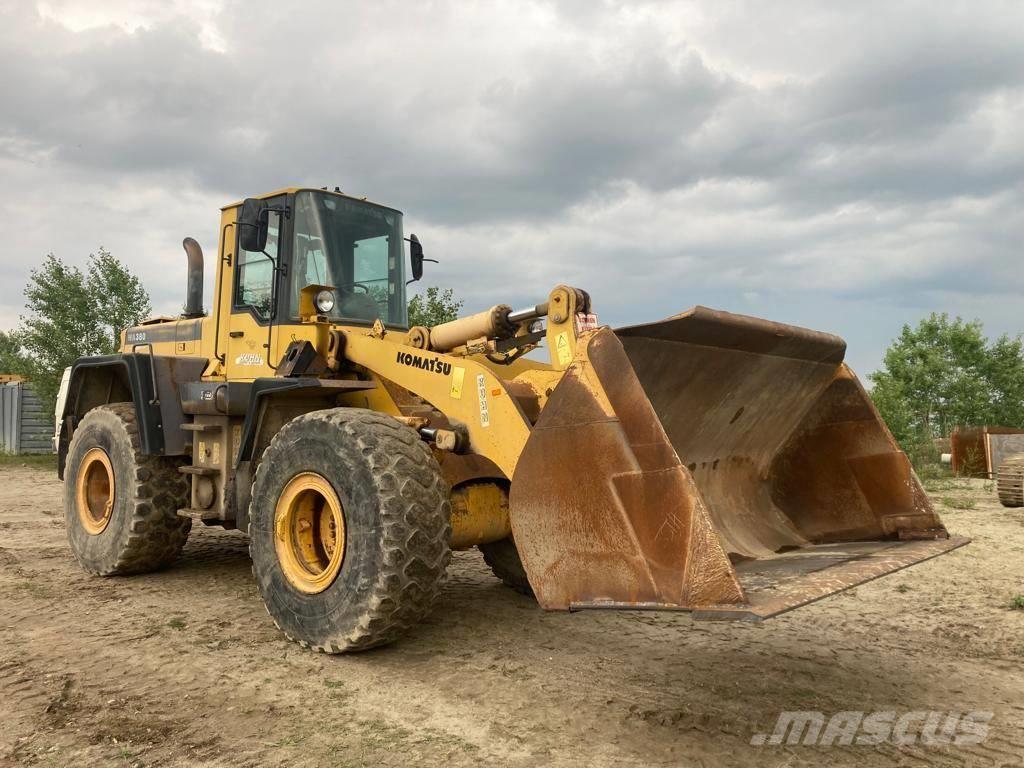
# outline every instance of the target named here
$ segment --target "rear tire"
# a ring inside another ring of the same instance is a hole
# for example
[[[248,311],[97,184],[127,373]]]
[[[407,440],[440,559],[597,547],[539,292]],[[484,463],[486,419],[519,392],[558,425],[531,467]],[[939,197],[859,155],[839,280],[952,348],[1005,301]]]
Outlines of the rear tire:
[[[496,542],[478,545],[485,561],[494,574],[498,578],[507,586],[522,594],[530,596],[534,594],[527,577],[513,539],[509,537]]]
[[[260,461],[253,484],[250,529],[250,551],[258,589],[275,624],[292,640],[321,652],[336,653],[363,650],[393,642],[428,614],[442,586],[449,558],[450,516],[449,489],[429,448],[415,431],[388,416],[361,409],[337,408],[308,413],[287,423],[274,438]]]
[[[177,469],[185,463],[185,459],[142,454],[134,404],[116,403],[97,407],[86,414],[75,431],[69,446],[66,464],[64,501],[66,530],[72,551],[84,570],[104,576],[151,572],[167,566],[180,554],[191,528],[191,520],[177,516],[177,510],[188,505],[188,481]]]
[[[997,491],[1000,502],[1004,507],[1015,508],[1024,506],[1024,454],[1015,454],[1003,461],[997,472]]]

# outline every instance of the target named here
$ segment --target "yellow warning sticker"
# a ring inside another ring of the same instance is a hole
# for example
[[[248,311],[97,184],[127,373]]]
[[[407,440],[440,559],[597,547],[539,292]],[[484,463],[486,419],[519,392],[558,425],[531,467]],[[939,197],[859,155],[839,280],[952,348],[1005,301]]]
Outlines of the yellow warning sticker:
[[[557,358],[560,365],[569,365],[572,360],[572,353],[568,338],[568,332],[561,332],[556,338],[556,346]]]
[[[461,399],[465,372],[465,368],[456,366],[453,369],[450,393],[450,397],[454,399]]]

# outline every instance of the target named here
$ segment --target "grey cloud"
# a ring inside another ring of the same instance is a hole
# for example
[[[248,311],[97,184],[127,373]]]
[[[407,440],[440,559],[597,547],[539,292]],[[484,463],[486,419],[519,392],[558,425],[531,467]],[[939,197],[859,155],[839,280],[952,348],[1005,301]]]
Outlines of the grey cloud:
[[[537,46],[514,72],[480,62],[493,76],[486,82],[437,63],[435,80],[416,76],[416,59],[438,44],[436,19],[422,13],[404,22],[426,26],[422,42],[411,48],[382,46],[400,5],[375,10],[323,11],[328,23],[310,26],[307,13],[251,14],[246,20],[227,10],[220,21],[233,52],[224,55],[201,47],[197,22],[177,18],[132,34],[108,28],[75,35],[22,9],[0,50],[5,72],[3,133],[18,152],[26,145],[54,153],[58,162],[124,173],[190,168],[205,188],[248,190],[287,183],[293,178],[398,194],[406,205],[446,222],[551,217],[604,185],[625,179],[662,191],[714,177],[767,179],[779,183],[780,201],[822,207],[867,194],[899,199],[960,193],[984,194],[1016,180],[1020,166],[988,168],[976,160],[983,146],[949,146],[964,115],[995,90],[1021,87],[1021,36],[1003,30],[994,38],[957,42],[948,30],[905,44],[898,38],[865,47],[862,61],[848,61],[803,83],[759,89],[708,67],[697,52],[643,25],[617,47],[613,41],[594,54],[557,39]],[[379,67],[373,56],[405,55],[404,65]],[[832,167],[820,168],[822,154],[837,157]]]
[[[703,301],[701,293],[770,313],[822,291],[845,302],[926,303],[952,286],[995,296],[1024,287],[1016,273],[1024,164],[1024,143],[1015,138],[1024,107],[1024,13],[1014,4],[703,5],[660,3],[497,3],[487,8],[454,3],[345,5],[324,2],[295,8],[273,3],[230,4],[214,16],[169,12],[134,32],[105,24],[75,33],[23,3],[8,6],[0,37],[0,168],[25,191],[25,201],[1,204],[5,217],[26,216],[34,224],[0,274],[13,285],[46,250],[74,250],[78,259],[103,242],[156,280],[154,299],[170,312],[180,302],[178,241],[187,232],[213,248],[215,205],[291,183],[333,185],[401,207],[444,263],[431,274],[480,302],[531,299],[540,280],[577,280],[606,294],[605,306],[623,322],[640,320],[637,307]],[[225,50],[204,48],[203,25],[215,26]],[[17,306],[13,287],[0,295],[0,305]]]

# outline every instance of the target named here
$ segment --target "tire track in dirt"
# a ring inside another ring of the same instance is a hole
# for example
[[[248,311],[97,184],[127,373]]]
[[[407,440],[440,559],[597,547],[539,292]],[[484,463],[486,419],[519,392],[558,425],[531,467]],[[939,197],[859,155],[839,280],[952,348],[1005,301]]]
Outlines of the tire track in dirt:
[[[979,545],[758,626],[693,623],[687,615],[636,613],[544,614],[530,600],[499,586],[476,554],[457,555],[438,607],[418,631],[395,646],[351,657],[313,655],[283,640],[267,617],[253,586],[244,536],[212,529],[196,530],[177,565],[161,573],[123,579],[93,579],[76,568],[53,510],[60,510],[60,485],[41,472],[3,468],[0,480],[0,527],[0,563],[0,760],[20,765],[271,766],[386,765],[752,765],[897,766],[1019,765],[1023,753],[1024,613],[1004,609],[1011,591],[1024,591],[1023,515],[1000,516],[998,509],[943,512],[948,524],[979,536]],[[933,709],[994,709],[990,739],[969,749],[910,747],[750,747],[751,735],[772,729],[780,710]]]

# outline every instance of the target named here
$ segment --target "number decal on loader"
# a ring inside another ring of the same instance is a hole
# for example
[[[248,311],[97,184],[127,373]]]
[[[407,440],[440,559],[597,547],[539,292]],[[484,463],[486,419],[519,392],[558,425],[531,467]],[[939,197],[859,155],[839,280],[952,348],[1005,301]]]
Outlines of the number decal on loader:
[[[480,419],[480,423],[482,427],[489,427],[490,422],[489,417],[485,376],[482,374],[477,374],[477,390],[479,399]]]

